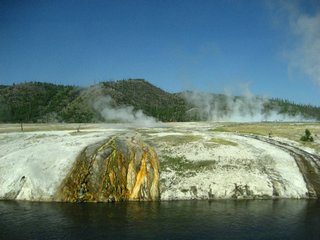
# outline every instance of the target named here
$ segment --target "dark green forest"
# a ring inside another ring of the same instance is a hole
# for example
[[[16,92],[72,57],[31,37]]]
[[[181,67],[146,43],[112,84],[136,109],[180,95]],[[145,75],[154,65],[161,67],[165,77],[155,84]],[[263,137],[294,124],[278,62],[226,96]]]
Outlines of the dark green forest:
[[[110,101],[108,107],[118,108],[128,106],[133,106],[133,111],[142,110],[144,114],[165,122],[182,121],[195,121],[206,120],[204,116],[200,114],[189,114],[198,107],[185,99],[186,93],[169,93],[157,87],[142,79],[129,79],[123,80],[103,82],[86,88],[75,86],[58,85],[49,83],[37,82],[33,82],[21,83],[8,86],[0,85],[0,122],[5,123],[40,123],[63,122],[100,122],[105,121],[99,110],[95,106],[97,101],[108,96]],[[281,114],[286,114],[292,116],[301,115],[305,117],[320,120],[320,107],[293,103],[286,100],[278,99],[269,99],[263,106],[265,112],[272,111],[276,111]],[[211,103],[213,104],[217,101],[225,100],[226,96],[219,94],[211,94]],[[227,111],[227,107],[222,106],[222,111]],[[242,97],[233,97],[236,99]]]

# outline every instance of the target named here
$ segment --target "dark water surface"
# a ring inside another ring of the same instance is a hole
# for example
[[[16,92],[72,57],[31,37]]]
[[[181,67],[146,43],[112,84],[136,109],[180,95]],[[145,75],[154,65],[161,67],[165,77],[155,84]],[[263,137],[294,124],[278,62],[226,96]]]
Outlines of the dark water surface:
[[[320,239],[320,201],[312,200],[262,200],[240,201],[225,200],[221,201],[183,201],[143,203],[139,202],[99,204],[43,203],[20,202],[10,201],[0,201],[0,239],[256,239]]]

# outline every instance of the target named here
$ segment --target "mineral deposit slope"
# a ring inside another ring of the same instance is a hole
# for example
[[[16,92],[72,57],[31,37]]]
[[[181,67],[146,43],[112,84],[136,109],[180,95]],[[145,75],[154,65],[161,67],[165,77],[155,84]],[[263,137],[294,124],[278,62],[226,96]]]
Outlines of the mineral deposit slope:
[[[56,200],[55,195],[60,191],[64,181],[72,172],[77,172],[74,167],[79,155],[85,148],[119,135],[125,135],[127,139],[136,145],[136,139],[141,139],[153,148],[156,153],[152,153],[152,159],[159,159],[160,167],[159,186],[161,200],[197,199],[246,198],[250,199],[263,198],[300,198],[319,197],[320,188],[319,157],[301,149],[299,144],[292,144],[284,139],[285,144],[278,143],[281,139],[271,140],[266,137],[257,138],[251,135],[241,135],[237,133],[226,133],[211,131],[220,124],[202,123],[182,123],[180,124],[169,124],[165,127],[155,128],[134,128],[127,126],[112,128],[112,125],[94,126],[84,129],[79,132],[67,130],[51,131],[13,132],[0,134],[0,199],[6,199],[51,201]],[[140,159],[142,166],[135,166],[137,182],[132,178],[131,185],[136,183],[140,186],[149,186],[146,171],[150,171],[150,165],[145,165],[147,158]],[[68,189],[76,193],[72,201],[77,200],[83,193],[83,189]],[[110,178],[110,174],[104,175],[97,170],[100,176],[105,176]],[[84,182],[79,180],[79,185],[88,184]],[[95,185],[91,176],[90,185]],[[121,187],[121,192],[128,190]],[[127,199],[122,196],[118,199]],[[149,195],[147,190],[144,195]],[[131,164],[130,169],[135,165]]]
[[[14,133],[4,133],[0,135],[0,198],[8,199],[29,200],[38,200],[51,201],[57,188],[66,175],[70,170],[78,154],[87,146],[91,144],[102,140],[116,133],[112,131],[105,132],[75,133],[68,131],[52,131],[48,132],[36,132]]]

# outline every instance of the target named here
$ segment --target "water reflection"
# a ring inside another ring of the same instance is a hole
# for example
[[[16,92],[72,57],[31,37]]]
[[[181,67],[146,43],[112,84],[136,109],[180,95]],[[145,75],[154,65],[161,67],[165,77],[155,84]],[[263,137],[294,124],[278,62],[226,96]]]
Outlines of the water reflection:
[[[320,233],[320,202],[315,200],[265,200],[237,201],[228,200],[211,202],[203,201],[153,202],[148,203],[138,202],[103,204],[38,203],[6,201],[0,202],[0,239],[16,238],[31,239],[97,239],[101,238],[114,239],[238,239],[319,239]]]

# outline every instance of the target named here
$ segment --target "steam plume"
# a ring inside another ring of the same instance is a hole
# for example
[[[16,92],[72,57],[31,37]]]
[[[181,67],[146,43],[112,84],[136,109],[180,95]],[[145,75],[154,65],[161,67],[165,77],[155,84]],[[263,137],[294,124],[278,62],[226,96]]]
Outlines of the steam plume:
[[[266,107],[271,103],[267,98],[255,96],[247,89],[242,96],[234,96],[230,93],[216,95],[208,93],[198,92],[188,92],[184,93],[184,97],[186,100],[193,108],[189,109],[188,114],[201,120],[212,121],[246,122],[275,121],[307,121],[302,115],[291,116],[287,114],[281,114],[276,110],[271,110]]]
[[[292,45],[284,52],[288,61],[289,70],[299,70],[311,78],[315,82],[320,85],[320,14],[319,1],[280,0],[282,1],[270,1],[268,2],[274,15],[274,22],[278,23],[282,22],[288,23],[284,26],[289,30],[290,36],[289,41]],[[303,5],[309,7],[309,12],[303,11]]]
[[[140,110],[135,110],[133,106],[115,106],[114,102],[111,96],[105,94],[103,87],[101,85],[97,85],[92,88],[90,96],[95,96],[93,100],[91,100],[91,104],[93,107],[100,115],[105,121],[110,122],[130,123],[139,126],[144,126],[149,127],[159,125],[159,122],[155,118],[147,116]]]
[[[157,121],[152,117],[146,116],[141,110],[135,111],[133,107],[131,106],[127,106],[113,107],[112,105],[113,101],[111,97],[110,96],[106,96],[102,97],[102,96],[97,98],[94,104],[94,109],[99,112],[104,119],[104,120],[113,122],[132,123],[141,126],[153,126],[157,124]]]
[[[316,15],[312,16],[307,15],[299,13],[298,12],[296,16],[292,17],[291,26],[293,32],[298,38],[298,43],[292,54],[290,58],[290,63],[295,67],[299,68],[312,78],[316,82],[320,85],[320,15],[319,11]]]

